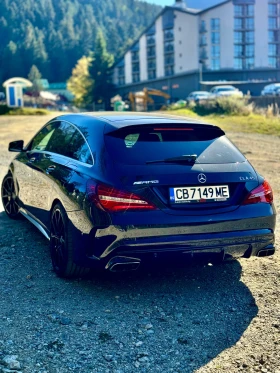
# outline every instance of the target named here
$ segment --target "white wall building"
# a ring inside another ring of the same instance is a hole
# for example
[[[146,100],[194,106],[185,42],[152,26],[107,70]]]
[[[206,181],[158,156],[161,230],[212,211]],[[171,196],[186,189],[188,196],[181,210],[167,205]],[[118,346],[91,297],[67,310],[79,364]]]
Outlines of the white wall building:
[[[187,0],[176,0],[174,5],[163,9],[151,25],[125,54],[121,60],[114,66],[113,81],[120,91],[139,90],[146,86],[168,90],[173,97],[181,97],[193,89],[199,89],[199,70],[203,68],[203,80],[235,80],[241,81],[256,80],[261,81],[280,80],[280,27],[280,0],[224,0],[218,5],[202,10],[188,8],[186,4]]]

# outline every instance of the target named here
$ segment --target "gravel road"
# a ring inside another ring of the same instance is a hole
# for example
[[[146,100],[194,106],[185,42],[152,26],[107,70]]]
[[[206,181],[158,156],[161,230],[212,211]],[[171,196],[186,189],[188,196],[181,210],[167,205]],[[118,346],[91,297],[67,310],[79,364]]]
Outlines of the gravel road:
[[[31,224],[24,220],[17,222],[9,221],[0,207],[0,372],[49,373],[75,372],[80,373],[178,373],[247,372],[280,373],[280,250],[273,257],[258,259],[243,260],[222,264],[195,264],[184,267],[172,267],[119,275],[105,274],[101,276],[93,275],[85,280],[59,280],[52,271],[48,253],[48,242]],[[280,138],[270,136],[229,133],[228,135],[246,155],[260,173],[264,175],[274,187],[276,210],[280,210],[280,164],[279,160]],[[50,117],[1,117],[0,122],[0,180],[5,175],[8,164],[13,156],[6,151],[8,142],[22,138],[27,141]],[[276,242],[279,248],[279,229]]]

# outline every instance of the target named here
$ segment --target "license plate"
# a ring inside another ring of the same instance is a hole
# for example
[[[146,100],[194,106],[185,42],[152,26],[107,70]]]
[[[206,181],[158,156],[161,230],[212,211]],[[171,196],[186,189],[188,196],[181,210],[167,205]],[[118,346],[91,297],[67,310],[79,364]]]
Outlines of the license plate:
[[[217,186],[212,186],[186,187],[170,188],[170,202],[174,204],[175,203],[192,203],[215,202],[219,202],[226,201],[230,198],[229,189],[228,185],[221,185]]]

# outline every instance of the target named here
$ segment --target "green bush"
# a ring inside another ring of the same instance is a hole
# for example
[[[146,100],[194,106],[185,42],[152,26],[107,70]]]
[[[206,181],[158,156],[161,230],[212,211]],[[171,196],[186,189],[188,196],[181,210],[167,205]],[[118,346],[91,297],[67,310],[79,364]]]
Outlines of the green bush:
[[[44,109],[38,108],[15,108],[17,109],[10,108],[6,105],[0,105],[0,115],[45,115],[49,114],[49,111]]]
[[[49,114],[49,111],[45,109],[36,108],[19,108],[15,109],[10,109],[10,111],[6,114],[11,115],[45,115]]]

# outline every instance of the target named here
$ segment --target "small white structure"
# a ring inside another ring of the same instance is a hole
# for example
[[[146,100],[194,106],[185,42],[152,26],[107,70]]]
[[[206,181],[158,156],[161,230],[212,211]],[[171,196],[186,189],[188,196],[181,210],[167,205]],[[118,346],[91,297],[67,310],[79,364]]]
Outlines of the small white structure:
[[[3,83],[3,87],[7,88],[6,89],[6,95],[7,105],[10,107],[22,107],[24,106],[23,95],[23,88],[28,87],[32,87],[33,83],[28,80],[23,78],[16,77],[14,78],[9,79]]]

